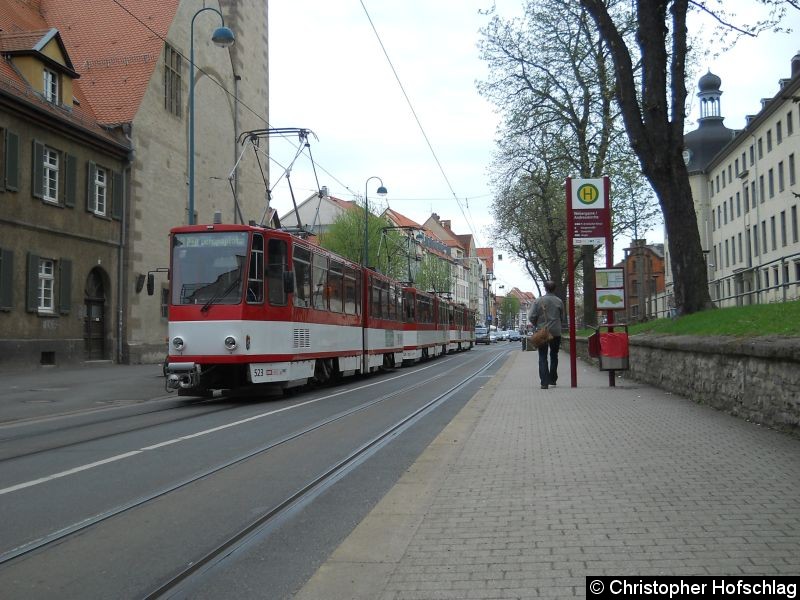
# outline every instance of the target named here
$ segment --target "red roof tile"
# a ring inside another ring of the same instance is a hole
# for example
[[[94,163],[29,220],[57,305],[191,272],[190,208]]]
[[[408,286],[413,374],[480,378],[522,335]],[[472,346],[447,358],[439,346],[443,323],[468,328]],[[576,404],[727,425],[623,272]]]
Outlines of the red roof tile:
[[[81,76],[81,86],[100,122],[106,124],[114,124],[131,122],[139,108],[155,67],[159,62],[168,30],[175,16],[179,0],[40,0],[42,13],[49,26],[58,28],[69,52],[76,70]]]

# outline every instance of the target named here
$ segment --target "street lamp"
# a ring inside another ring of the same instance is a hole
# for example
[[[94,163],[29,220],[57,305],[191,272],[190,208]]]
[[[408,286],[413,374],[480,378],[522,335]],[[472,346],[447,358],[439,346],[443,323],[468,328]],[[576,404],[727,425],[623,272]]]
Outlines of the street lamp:
[[[189,184],[188,198],[189,225],[194,225],[194,173],[195,169],[194,152],[194,140],[195,134],[194,119],[195,115],[194,104],[195,72],[194,51],[194,22],[198,15],[205,11],[212,11],[219,15],[222,25],[214,30],[211,39],[219,47],[227,48],[234,44],[235,40],[234,33],[228,28],[224,26],[224,18],[218,9],[211,7],[204,7],[197,11],[191,20],[190,35],[190,72],[189,95]]]
[[[377,176],[370,176],[365,183],[365,216],[364,239],[364,254],[362,263],[364,267],[368,266],[368,218],[369,214],[368,195],[368,184],[370,180],[375,179],[379,180],[381,185],[377,188],[376,192],[379,197],[385,197],[388,193],[386,188],[384,186],[381,178]]]

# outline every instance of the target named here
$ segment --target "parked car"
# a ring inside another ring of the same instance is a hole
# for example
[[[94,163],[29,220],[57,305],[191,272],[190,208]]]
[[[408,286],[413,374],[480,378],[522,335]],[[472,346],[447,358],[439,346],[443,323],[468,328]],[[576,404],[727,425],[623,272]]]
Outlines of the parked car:
[[[515,330],[511,330],[509,333],[509,341],[517,341],[521,340],[522,336],[522,335],[519,331]]]
[[[491,343],[489,331],[486,327],[480,326],[475,326],[475,344],[487,344]]]
[[[496,331],[490,331],[489,334],[490,343],[497,343],[498,341],[498,335]]]
[[[509,339],[510,332],[504,329],[498,332],[498,340],[501,341],[508,341]]]

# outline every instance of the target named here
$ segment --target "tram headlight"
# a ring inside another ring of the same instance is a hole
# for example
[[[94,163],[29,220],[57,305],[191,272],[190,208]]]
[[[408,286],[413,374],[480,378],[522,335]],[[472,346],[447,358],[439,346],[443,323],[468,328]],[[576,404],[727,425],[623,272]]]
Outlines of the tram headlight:
[[[177,336],[172,339],[172,345],[175,350],[180,351],[184,349],[185,345],[184,339],[179,336]]]
[[[224,343],[225,347],[230,351],[234,350],[237,346],[237,342],[235,338],[233,336],[229,336],[225,338]]]

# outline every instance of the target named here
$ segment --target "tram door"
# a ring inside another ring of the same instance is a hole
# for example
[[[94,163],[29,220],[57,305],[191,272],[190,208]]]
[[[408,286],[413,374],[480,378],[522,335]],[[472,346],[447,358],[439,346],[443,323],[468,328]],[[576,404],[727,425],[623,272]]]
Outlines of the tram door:
[[[85,304],[85,325],[84,330],[85,352],[86,360],[101,360],[106,358],[105,351],[105,320],[104,316],[105,296],[102,274],[97,269],[93,269],[87,278]]]

